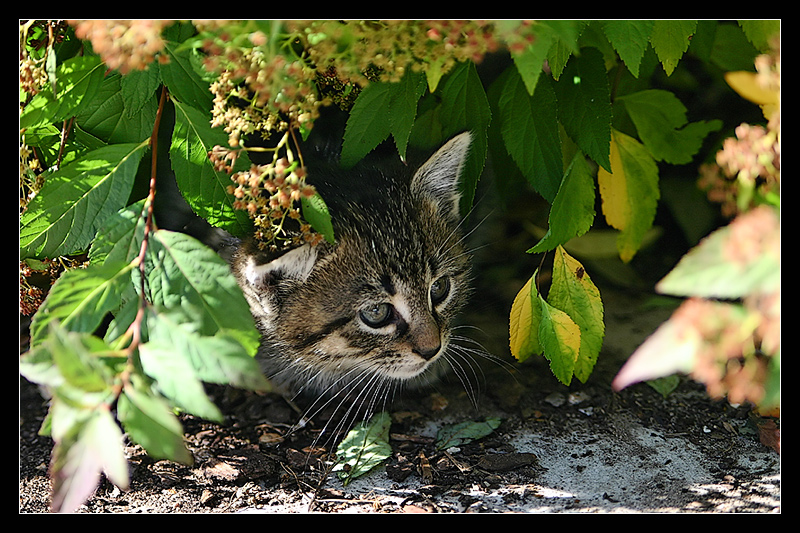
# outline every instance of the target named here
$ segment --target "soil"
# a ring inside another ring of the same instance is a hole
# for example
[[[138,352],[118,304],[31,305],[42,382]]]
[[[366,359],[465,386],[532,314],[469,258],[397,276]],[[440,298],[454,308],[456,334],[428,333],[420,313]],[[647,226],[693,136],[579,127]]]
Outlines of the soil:
[[[702,386],[684,378],[673,392],[665,397],[646,384],[637,384],[618,392],[611,389],[611,381],[633,350],[669,316],[671,309],[652,304],[652,291],[633,290],[604,280],[597,265],[588,268],[601,290],[605,307],[606,334],[604,346],[592,376],[585,384],[574,380],[568,388],[558,383],[542,358],[516,364],[508,353],[508,310],[516,292],[539,265],[539,259],[516,252],[530,263],[508,266],[492,243],[479,252],[478,291],[466,321],[476,326],[474,338],[504,363],[488,362],[471,382],[479,389],[473,402],[458,379],[445,380],[431,389],[403,396],[392,409],[391,459],[368,474],[345,485],[329,470],[333,443],[319,436],[324,417],[295,432],[287,431],[301,418],[294,405],[277,395],[262,395],[226,388],[208,389],[227,417],[223,424],[184,416],[185,440],[195,459],[192,466],[151,459],[135,444],[127,448],[131,474],[131,488],[124,492],[104,480],[78,513],[711,513],[780,513],[779,421],[756,417],[750,408],[708,398]],[[36,434],[46,413],[46,404],[34,386],[20,378],[19,513],[49,512],[48,462],[53,442]],[[490,416],[503,420],[489,437],[438,452],[433,444],[438,427]],[[478,240],[526,249],[511,237],[495,239],[483,234]]]
[[[663,309],[644,309],[624,293],[606,293],[607,341],[595,372],[586,384],[559,385],[544,364],[537,362],[508,368],[493,364],[485,368],[476,408],[460,383],[441,383],[435,390],[407,397],[393,411],[392,458],[383,466],[345,486],[330,470],[326,458],[332,447],[314,446],[321,420],[291,435],[286,430],[299,418],[293,406],[280,397],[226,389],[209,390],[227,414],[226,424],[217,424],[184,416],[186,441],[196,460],[192,467],[148,458],[137,445],[127,448],[131,470],[131,488],[124,493],[105,480],[79,513],[317,513],[615,512],[780,513],[780,454],[762,441],[764,420],[754,417],[749,408],[709,399],[701,386],[685,379],[667,398],[643,383],[615,393],[608,385],[628,353],[663,319]],[[49,510],[48,465],[52,442],[36,434],[47,409],[36,387],[20,379],[20,513],[43,513]],[[488,417],[502,417],[502,424],[492,435],[460,447],[437,452],[432,441],[438,426]]]

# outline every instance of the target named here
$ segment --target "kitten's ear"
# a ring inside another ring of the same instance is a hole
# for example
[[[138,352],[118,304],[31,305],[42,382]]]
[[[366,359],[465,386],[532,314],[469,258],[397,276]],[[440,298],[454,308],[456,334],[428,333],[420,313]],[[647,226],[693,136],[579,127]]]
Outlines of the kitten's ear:
[[[291,283],[306,281],[317,259],[317,247],[307,244],[291,250],[271,261],[259,264],[256,260],[255,255],[244,252],[239,254],[234,258],[233,269],[245,296],[252,307],[260,307],[263,313],[268,315],[274,312],[278,303],[278,286],[287,281]]]
[[[458,220],[460,219],[460,211],[459,204],[461,196],[459,190],[458,181],[467,158],[468,153],[471,142],[471,135],[468,131],[455,137],[449,141],[433,154],[416,172],[411,183],[412,194],[426,196],[446,215]]]

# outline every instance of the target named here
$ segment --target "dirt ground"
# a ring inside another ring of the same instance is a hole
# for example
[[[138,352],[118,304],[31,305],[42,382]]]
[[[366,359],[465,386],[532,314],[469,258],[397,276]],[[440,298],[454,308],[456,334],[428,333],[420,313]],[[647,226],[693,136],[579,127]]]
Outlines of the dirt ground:
[[[227,417],[224,425],[184,416],[185,440],[196,461],[190,466],[152,460],[137,445],[128,448],[132,487],[125,493],[104,480],[92,498],[78,510],[82,513],[734,513],[781,513],[781,460],[769,421],[752,416],[749,408],[709,399],[701,386],[686,379],[666,398],[644,383],[615,393],[609,384],[629,355],[669,316],[671,309],[652,304],[652,292],[635,286],[603,275],[600,263],[586,267],[601,290],[605,308],[606,336],[597,366],[586,384],[559,385],[542,359],[515,364],[508,352],[508,312],[514,295],[539,265],[539,258],[524,255],[533,237],[502,224],[488,226],[474,237],[485,244],[476,253],[477,293],[464,321],[476,327],[473,338],[506,363],[484,363],[482,375],[472,380],[479,389],[475,406],[455,377],[421,393],[405,396],[392,408],[391,458],[382,466],[344,486],[330,470],[331,444],[317,438],[325,419],[318,419],[298,432],[287,432],[300,415],[281,397],[220,388],[208,390]],[[47,409],[37,389],[20,377],[19,513],[46,513],[49,509],[48,465],[52,442],[36,435]],[[503,419],[493,434],[465,445],[437,452],[434,443],[437,427],[490,416]],[[678,258],[661,247],[636,268],[656,278]],[[493,231],[504,231],[503,238],[493,237]]]
[[[345,486],[329,471],[328,448],[311,447],[318,433],[315,424],[289,436],[286,431],[297,419],[297,413],[280,397],[220,389],[211,391],[228,417],[221,426],[190,417],[183,418],[187,442],[196,462],[191,467],[149,459],[136,445],[129,448],[132,488],[124,493],[105,480],[79,513],[458,513],[468,512],[596,513],[683,512],[706,513],[780,513],[781,455],[761,441],[758,423],[747,408],[708,399],[701,386],[686,380],[666,399],[643,383],[617,393],[609,388],[611,379],[628,355],[666,315],[665,309],[643,307],[634,295],[605,290],[607,338],[598,366],[587,384],[559,385],[541,361],[510,368],[494,364],[486,366],[477,408],[468,399],[460,383],[443,383],[435,390],[404,398],[394,409],[391,434],[392,458],[383,466]],[[46,407],[35,387],[20,379],[20,513],[45,513],[49,505],[48,460],[52,442],[37,435]],[[460,447],[437,452],[432,444],[436,429],[443,424],[500,416],[503,424],[490,436]],[[503,338],[499,332],[484,331],[487,338]]]

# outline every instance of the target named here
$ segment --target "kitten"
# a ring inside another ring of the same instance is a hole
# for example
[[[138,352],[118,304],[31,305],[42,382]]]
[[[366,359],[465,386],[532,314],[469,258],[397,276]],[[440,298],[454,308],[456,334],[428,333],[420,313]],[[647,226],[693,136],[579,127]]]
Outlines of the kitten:
[[[414,172],[400,162],[392,167],[367,163],[345,171],[334,165],[308,165],[308,182],[314,185],[329,206],[336,240],[334,244],[303,245],[271,258],[251,242],[244,242],[232,255],[232,269],[248,301],[263,339],[257,357],[269,380],[289,394],[307,394],[320,398],[349,395],[359,402],[372,402],[402,386],[417,386],[437,378],[457,349],[451,345],[453,320],[466,301],[469,290],[470,258],[462,240],[458,180],[470,146],[469,132],[451,139]]]

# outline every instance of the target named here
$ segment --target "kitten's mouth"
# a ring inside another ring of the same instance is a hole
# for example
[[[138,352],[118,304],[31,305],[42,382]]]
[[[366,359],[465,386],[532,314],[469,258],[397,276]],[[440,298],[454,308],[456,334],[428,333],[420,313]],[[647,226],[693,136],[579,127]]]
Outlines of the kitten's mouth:
[[[387,376],[395,379],[408,380],[417,378],[422,374],[438,359],[441,354],[442,350],[439,350],[436,354],[425,358],[421,357],[417,354],[403,356],[399,364],[388,369],[384,372]]]

